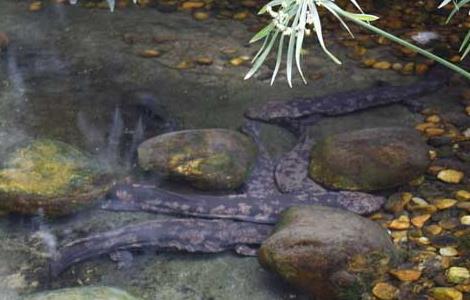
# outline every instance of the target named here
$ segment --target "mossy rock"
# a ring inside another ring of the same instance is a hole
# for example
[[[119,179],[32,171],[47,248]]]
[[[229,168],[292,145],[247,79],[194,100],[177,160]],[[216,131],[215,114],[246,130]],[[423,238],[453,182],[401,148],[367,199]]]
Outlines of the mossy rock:
[[[35,214],[41,209],[47,216],[56,216],[69,214],[92,203],[106,192],[110,186],[110,176],[94,159],[70,145],[58,141],[43,139],[39,139],[17,147],[6,157],[0,170],[0,210],[26,214]]]
[[[312,205],[292,207],[285,211],[271,236],[263,242],[258,253],[258,258],[261,265],[267,269],[277,274],[282,278],[293,285],[305,291],[315,299],[330,300],[336,300],[346,290],[351,289],[360,282],[349,270],[349,264],[355,257],[362,256],[366,257],[379,252],[394,262],[398,257],[398,253],[387,233],[381,226],[368,219],[342,209]],[[343,282],[340,278],[352,278],[349,283]]]
[[[67,288],[56,290],[39,293],[24,297],[24,300],[140,300],[137,298],[132,296],[126,292],[115,288],[107,287],[81,287],[77,288]]]
[[[139,164],[144,170],[156,172],[171,179],[182,180],[197,188],[205,190],[231,190],[240,187],[246,179],[256,158],[257,151],[255,145],[249,137],[235,131],[223,129],[201,129],[199,130],[187,130],[163,134],[150,139],[141,144],[138,149],[138,158]]]
[[[329,188],[345,190],[374,191],[392,188],[405,184],[423,174],[429,163],[427,152],[427,147],[422,137],[414,130],[397,127],[385,127],[366,129],[343,133],[327,137],[317,143],[312,149],[309,167],[309,175],[315,181]]]

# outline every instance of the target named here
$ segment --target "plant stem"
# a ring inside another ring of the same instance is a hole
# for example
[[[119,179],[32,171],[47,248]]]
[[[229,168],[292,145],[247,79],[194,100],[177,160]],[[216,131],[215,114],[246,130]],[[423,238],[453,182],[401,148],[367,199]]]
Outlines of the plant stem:
[[[360,26],[364,27],[373,32],[383,36],[395,42],[421,54],[422,55],[431,59],[460,74],[470,80],[470,73],[456,65],[436,55],[417,46],[410,43],[376,27],[366,22],[357,19],[352,16],[348,13],[341,10],[335,10],[338,14],[359,25]]]

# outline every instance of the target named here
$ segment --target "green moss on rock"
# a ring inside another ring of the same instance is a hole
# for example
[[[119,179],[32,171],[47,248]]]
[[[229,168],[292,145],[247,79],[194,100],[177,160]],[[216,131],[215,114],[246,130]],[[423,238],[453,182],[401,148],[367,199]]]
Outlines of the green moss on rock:
[[[47,215],[62,215],[70,213],[81,207],[85,206],[104,194],[108,188],[110,180],[104,169],[100,168],[98,163],[94,159],[68,144],[43,138],[15,148],[6,158],[0,171],[0,210],[29,214],[37,213],[38,209],[43,209]]]

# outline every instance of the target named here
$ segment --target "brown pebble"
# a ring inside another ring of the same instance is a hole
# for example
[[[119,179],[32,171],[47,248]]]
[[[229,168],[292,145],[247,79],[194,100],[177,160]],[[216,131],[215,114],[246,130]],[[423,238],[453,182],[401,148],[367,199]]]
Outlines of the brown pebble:
[[[155,58],[160,56],[161,55],[160,51],[153,49],[147,49],[139,53],[140,56],[146,58]]]
[[[188,69],[193,67],[193,64],[191,60],[184,60],[180,62],[176,65],[176,68],[181,70]]]
[[[456,199],[460,201],[470,201],[470,192],[465,190],[458,190],[455,194]]]
[[[406,64],[405,64],[402,70],[402,73],[405,74],[412,74],[414,72],[415,64],[411,62]]]
[[[431,123],[439,123],[441,121],[441,117],[440,119],[439,115],[433,114],[426,117],[425,121]]]
[[[387,61],[380,61],[375,63],[371,66],[375,69],[383,70],[387,70],[391,68],[391,63]]]
[[[415,126],[415,129],[419,131],[424,132],[426,129],[431,128],[435,128],[437,124],[429,122],[424,122],[426,123],[421,123]]]
[[[445,132],[445,130],[441,128],[429,127],[424,130],[425,135],[429,137],[431,137],[442,136]]]
[[[194,19],[195,19],[199,21],[203,21],[208,19],[209,17],[209,13],[205,11],[195,11],[192,15]]]
[[[205,3],[200,1],[186,1],[181,4],[181,8],[185,10],[189,10],[201,8],[205,6]]]
[[[404,215],[402,215],[397,219],[393,220],[388,226],[389,229],[400,230],[406,229],[410,227],[410,220],[408,216]]]
[[[211,65],[213,62],[212,58],[205,56],[200,56],[202,57],[197,57],[195,60],[195,62],[199,65]]]
[[[388,283],[384,282],[380,282],[376,284],[372,290],[373,295],[379,299],[384,300],[391,300],[395,299],[398,295],[399,291],[396,287]]]
[[[416,74],[418,75],[422,75],[426,74],[429,70],[429,66],[425,64],[417,64],[415,70]]]
[[[236,13],[231,17],[235,20],[242,21],[249,17],[249,12],[245,11],[243,11],[241,12]]]
[[[29,6],[29,11],[34,12],[38,11],[42,9],[42,2],[40,1],[36,1],[32,2]]]
[[[388,272],[401,281],[407,281],[409,282],[418,280],[421,276],[421,271],[413,269],[393,269]]]
[[[451,169],[446,169],[439,171],[439,173],[437,174],[437,178],[444,182],[448,183],[452,183],[456,184],[460,183],[464,176],[464,173],[460,171]]]
[[[411,218],[411,222],[414,226],[418,228],[422,228],[426,221],[430,219],[431,215],[432,214],[424,214],[422,215],[416,216]]]
[[[442,231],[442,227],[441,227],[438,225],[432,224],[434,225],[425,226],[423,230],[428,234],[435,236],[435,235],[439,235]]]

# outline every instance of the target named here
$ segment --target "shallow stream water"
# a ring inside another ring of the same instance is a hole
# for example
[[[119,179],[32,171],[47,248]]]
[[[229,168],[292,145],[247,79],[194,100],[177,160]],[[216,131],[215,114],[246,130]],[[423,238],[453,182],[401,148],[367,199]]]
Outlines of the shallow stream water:
[[[137,133],[139,119],[147,125],[144,138],[170,130],[214,127],[236,129],[243,123],[243,113],[247,108],[273,99],[288,100],[298,96],[317,96],[335,92],[368,87],[379,80],[401,85],[417,79],[378,70],[358,68],[357,63],[348,58],[344,48],[332,46],[345,61],[341,67],[331,63],[315,45],[305,57],[305,68],[312,74],[322,75],[305,86],[296,78],[294,88],[289,88],[282,73],[274,86],[269,86],[267,66],[262,68],[258,77],[244,82],[247,65],[235,67],[228,64],[223,49],[234,48],[237,55],[255,55],[258,45],[246,45],[252,34],[247,24],[227,19],[212,18],[203,22],[196,21],[186,12],[163,13],[155,9],[131,7],[112,13],[104,9],[88,9],[78,6],[48,3],[38,12],[29,11],[29,1],[0,0],[0,31],[7,33],[10,39],[9,50],[0,54],[0,155],[6,155],[10,147],[24,140],[39,138],[50,138],[68,143],[97,156],[103,164],[109,165],[121,174],[128,172],[135,149],[132,139]],[[34,269],[34,258],[17,243],[27,237],[40,225],[55,231],[81,227],[84,232],[95,232],[139,220],[156,218],[146,213],[119,213],[90,209],[76,215],[55,220],[13,216],[0,216],[0,299],[8,299],[35,291],[85,285],[106,285],[118,287],[144,299],[304,299],[300,294],[260,267],[256,258],[247,258],[228,253],[218,255],[174,254],[145,251],[135,256],[132,266],[120,270],[107,256],[78,264],[54,280]],[[316,136],[359,128],[394,125],[413,125],[423,118],[397,105],[324,120],[310,130]],[[287,151],[296,141],[290,133],[276,126],[265,125],[262,132],[264,141],[275,158]],[[452,111],[458,104],[445,91],[428,96],[428,101]],[[213,57],[211,66],[196,65],[188,69],[176,68],[179,62],[203,55]],[[138,53],[145,49],[156,47],[162,51],[162,56],[156,59],[142,58]],[[158,121],[146,119],[149,109],[164,118]],[[133,43],[126,42],[132,36]]]

